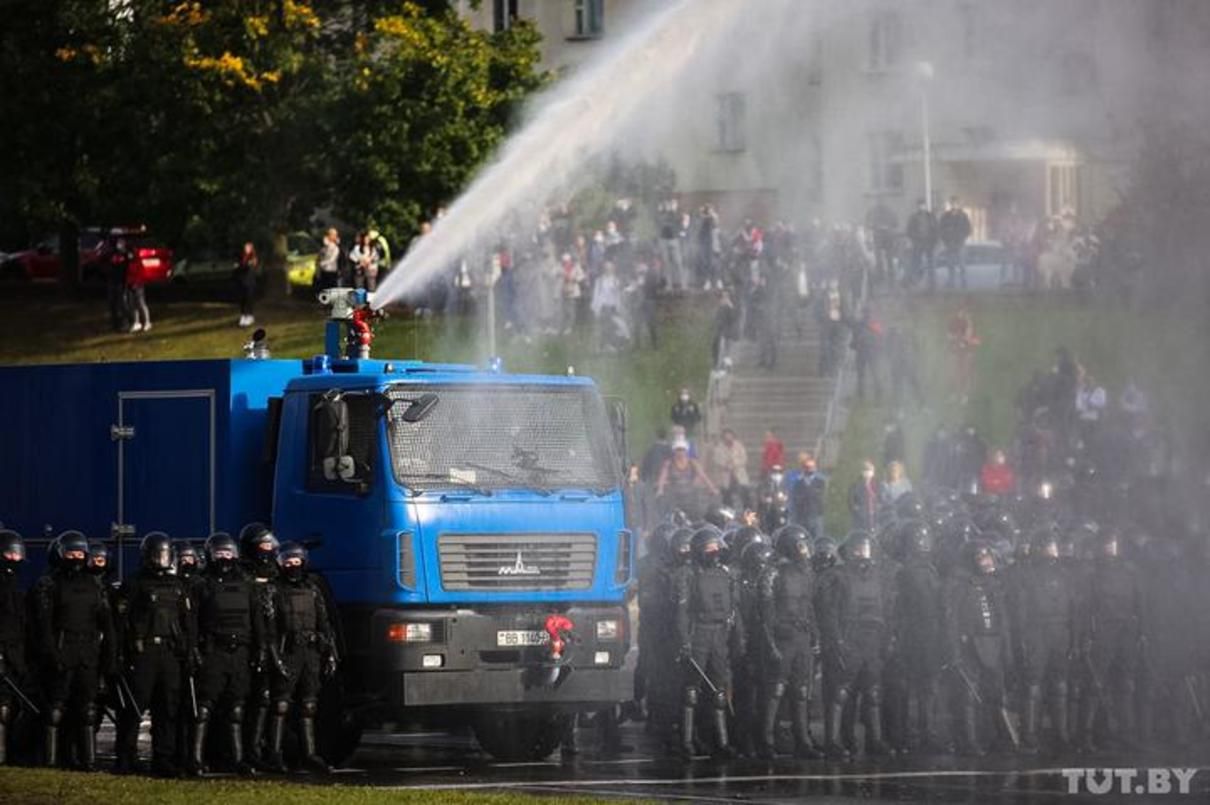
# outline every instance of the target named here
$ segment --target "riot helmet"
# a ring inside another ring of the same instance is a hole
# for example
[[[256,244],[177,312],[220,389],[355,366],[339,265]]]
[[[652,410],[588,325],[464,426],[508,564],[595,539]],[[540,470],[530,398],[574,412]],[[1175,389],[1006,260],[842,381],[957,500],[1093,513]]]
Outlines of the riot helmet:
[[[21,537],[17,532],[5,529],[0,531],[0,571],[14,572],[25,560],[26,556],[24,543]]]
[[[254,564],[265,565],[273,565],[276,561],[279,545],[278,540],[269,528],[262,523],[256,522],[247,525],[240,531],[240,548],[242,556],[245,560]]]
[[[921,520],[913,520],[904,524],[899,532],[900,551],[905,556],[931,554],[934,546],[933,532],[927,523]]]
[[[291,541],[282,545],[278,553],[277,562],[286,578],[292,580],[298,580],[305,576],[309,558],[307,549],[300,543]]]
[[[723,542],[721,534],[717,528],[711,525],[700,527],[693,535],[692,540],[694,558],[703,566],[718,565],[721,561],[721,553],[723,549]]]
[[[109,552],[107,547],[102,540],[94,540],[89,542],[88,551],[87,569],[92,574],[99,577],[103,577],[109,570]]]
[[[667,558],[670,552],[670,538],[676,528],[669,522],[663,522],[647,534],[648,551],[654,558],[661,560]]]
[[[903,520],[911,520],[923,518],[926,512],[924,504],[916,494],[912,492],[907,492],[899,497],[894,505],[896,517]]]
[[[776,533],[774,537],[777,553],[782,557],[790,561],[804,563],[810,562],[812,558],[812,552],[809,534],[802,526],[792,524],[781,527]]]
[[[750,542],[740,553],[740,562],[746,575],[750,578],[756,578],[771,562],[773,558],[773,549],[764,541]]]
[[[143,567],[158,573],[165,573],[172,569],[174,559],[172,541],[168,535],[160,531],[155,531],[147,534],[142,541],[140,549],[142,558]]]
[[[727,542],[732,556],[740,557],[748,546],[755,542],[768,542],[759,529],[753,526],[743,526],[731,532],[731,538]]]
[[[670,542],[673,558],[678,562],[683,564],[688,563],[692,556],[692,547],[694,532],[687,528],[682,527],[675,530],[670,538]]]
[[[207,539],[205,547],[207,564],[220,574],[228,572],[235,567],[240,555],[239,546],[233,538],[225,532],[216,532]]]
[[[979,540],[967,544],[965,548],[970,570],[978,575],[991,575],[997,571],[997,561],[995,553],[991,545],[985,541]]]
[[[872,566],[874,559],[874,543],[869,533],[863,530],[852,531],[840,547],[840,556],[844,562],[863,569]]]
[[[89,543],[84,534],[75,530],[71,530],[61,533],[58,538],[56,554],[59,567],[72,572],[79,572],[84,570],[88,564],[89,552]]]
[[[190,542],[184,541],[178,544],[175,549],[177,573],[181,578],[190,578],[200,570],[200,557],[196,548]]]
[[[823,571],[835,566],[838,559],[838,547],[836,542],[833,538],[826,536],[820,536],[814,541],[812,561],[813,568],[817,571]]]

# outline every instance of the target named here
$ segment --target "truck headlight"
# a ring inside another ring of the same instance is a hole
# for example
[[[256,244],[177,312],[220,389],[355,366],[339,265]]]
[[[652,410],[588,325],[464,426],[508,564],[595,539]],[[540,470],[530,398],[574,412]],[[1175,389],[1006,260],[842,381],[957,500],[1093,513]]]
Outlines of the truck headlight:
[[[614,619],[598,620],[596,626],[596,634],[597,640],[604,641],[610,641],[619,639],[620,631],[620,625],[618,620]]]
[[[432,642],[432,623],[411,622],[409,623],[394,623],[389,626],[387,632],[387,641],[392,642],[402,642],[411,643]]]

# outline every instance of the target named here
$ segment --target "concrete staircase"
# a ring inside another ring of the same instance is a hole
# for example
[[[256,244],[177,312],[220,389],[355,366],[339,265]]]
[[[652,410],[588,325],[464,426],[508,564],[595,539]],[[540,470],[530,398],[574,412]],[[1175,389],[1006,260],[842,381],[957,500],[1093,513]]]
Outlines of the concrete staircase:
[[[774,428],[785,445],[787,466],[797,466],[797,453],[804,451],[814,452],[824,432],[829,404],[835,390],[837,376],[821,377],[817,375],[820,345],[819,333],[814,320],[804,324],[801,336],[787,328],[779,341],[777,367],[771,370],[758,367],[758,345],[751,341],[742,341],[734,346],[731,353],[733,363],[731,396],[723,420],[724,426],[732,428],[748,451],[750,474],[754,484],[759,480],[761,455],[765,430]]]

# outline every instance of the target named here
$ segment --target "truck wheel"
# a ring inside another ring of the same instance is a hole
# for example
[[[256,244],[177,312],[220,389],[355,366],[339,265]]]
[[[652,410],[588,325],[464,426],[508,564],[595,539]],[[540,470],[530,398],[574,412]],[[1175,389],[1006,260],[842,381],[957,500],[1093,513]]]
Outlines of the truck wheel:
[[[555,750],[561,742],[562,720],[555,714],[516,713],[512,714],[488,714],[477,720],[474,726],[475,736],[481,747],[495,758],[507,762],[542,761]]]
[[[359,744],[363,733],[363,728],[358,717],[344,706],[343,692],[335,685],[327,685],[321,693],[317,723],[317,740],[319,752],[332,767],[343,766],[352,756]]]

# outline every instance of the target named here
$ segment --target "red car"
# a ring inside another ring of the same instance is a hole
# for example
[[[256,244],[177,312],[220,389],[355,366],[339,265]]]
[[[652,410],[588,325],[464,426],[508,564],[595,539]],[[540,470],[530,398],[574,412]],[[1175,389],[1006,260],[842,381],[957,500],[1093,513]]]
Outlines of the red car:
[[[90,228],[81,231],[78,243],[81,280],[86,283],[104,282],[106,277],[105,244],[108,238],[123,237],[134,256],[130,266],[131,272],[139,272],[145,285],[171,279],[173,268],[173,252],[149,235],[143,227],[118,227],[110,230]],[[61,261],[58,236],[53,236],[41,242],[32,249],[9,254],[0,272],[4,278],[31,281],[58,281],[61,273]]]

